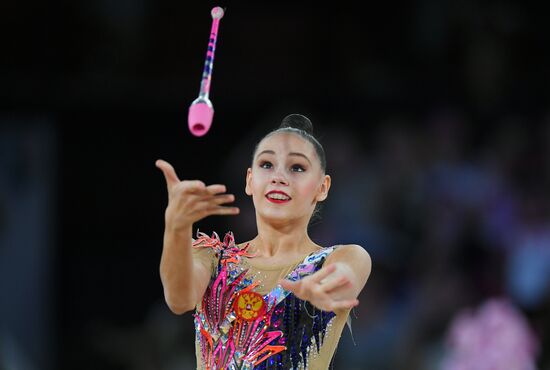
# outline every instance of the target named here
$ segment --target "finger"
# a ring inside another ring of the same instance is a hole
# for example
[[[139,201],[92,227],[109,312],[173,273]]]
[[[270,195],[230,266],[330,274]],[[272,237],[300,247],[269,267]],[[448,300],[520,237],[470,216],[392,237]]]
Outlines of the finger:
[[[327,279],[324,281],[320,282],[322,289],[327,293],[335,289],[351,284],[351,281],[345,276],[341,276],[341,277],[334,279]]]
[[[348,282],[344,284],[330,290],[324,290],[324,293],[336,298],[340,297],[345,296],[349,294],[349,290],[354,287],[353,286],[352,282]]]
[[[296,292],[298,289],[299,291],[301,281],[293,281],[286,279],[283,279],[279,280],[279,286],[280,284],[282,288],[289,291]]]
[[[209,194],[214,195],[227,192],[226,187],[226,186],[222,184],[214,184],[206,187],[206,190]]]
[[[350,300],[334,301],[331,305],[330,310],[333,311],[340,309],[349,309],[354,307],[358,305],[359,301],[356,299],[352,299]]]
[[[336,265],[332,264],[329,265],[325,266],[310,276],[313,281],[317,283],[318,283],[336,270]]]
[[[219,205],[227,203],[232,202],[236,199],[235,198],[233,194],[223,194],[225,195],[216,196],[211,199],[211,203],[216,204],[214,205]]]
[[[180,182],[180,181],[172,165],[171,166],[168,162],[159,159],[155,163],[156,167],[158,167],[163,173],[165,177],[166,181],[168,187],[170,187]]]
[[[199,180],[186,180],[181,182],[180,182],[175,189],[175,190],[187,193],[196,194],[200,195],[204,193],[206,187],[205,183]]]
[[[217,214],[229,214],[240,213],[240,208],[236,207],[225,206],[219,205],[231,200],[231,198],[225,196],[214,197],[203,199],[197,202],[194,208],[197,212],[202,212],[206,215]]]
[[[206,211],[207,216],[212,215],[235,215],[240,213],[240,209],[237,207],[232,207],[216,206],[218,207],[211,208]]]

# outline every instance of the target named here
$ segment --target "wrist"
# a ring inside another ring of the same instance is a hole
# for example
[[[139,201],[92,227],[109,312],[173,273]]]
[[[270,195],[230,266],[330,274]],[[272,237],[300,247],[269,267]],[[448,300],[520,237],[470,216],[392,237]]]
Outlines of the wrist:
[[[174,225],[170,223],[166,223],[165,228],[165,232],[178,237],[191,237],[192,235],[192,228],[193,224],[192,223],[188,224],[188,223],[176,225]]]

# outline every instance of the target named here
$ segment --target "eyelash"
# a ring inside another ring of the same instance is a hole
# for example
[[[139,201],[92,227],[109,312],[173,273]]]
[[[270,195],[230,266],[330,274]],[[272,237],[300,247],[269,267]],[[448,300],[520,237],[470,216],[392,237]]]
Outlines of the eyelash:
[[[297,164],[294,164],[291,168],[299,167],[302,170],[300,171],[295,171],[298,172],[305,172],[305,168],[301,165]],[[260,163],[260,167],[263,168],[265,164],[270,164],[271,166],[271,162],[267,161],[264,161]]]

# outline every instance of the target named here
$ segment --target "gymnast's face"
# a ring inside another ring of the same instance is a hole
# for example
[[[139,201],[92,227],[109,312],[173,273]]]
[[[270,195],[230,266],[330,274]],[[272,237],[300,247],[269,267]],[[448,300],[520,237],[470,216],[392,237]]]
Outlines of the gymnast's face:
[[[257,215],[267,220],[282,222],[303,219],[307,225],[317,202],[326,199],[330,185],[330,176],[324,174],[313,144],[297,134],[284,132],[274,134],[263,139],[256,151],[252,165],[247,171],[245,193],[252,197]],[[268,194],[273,191],[280,192],[277,194]]]

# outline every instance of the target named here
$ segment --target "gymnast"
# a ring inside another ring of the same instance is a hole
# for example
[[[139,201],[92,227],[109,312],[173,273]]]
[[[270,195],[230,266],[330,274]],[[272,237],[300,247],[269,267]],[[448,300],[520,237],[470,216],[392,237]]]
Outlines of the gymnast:
[[[166,303],[173,313],[180,314],[194,310],[197,369],[298,369],[327,370],[331,364],[337,345],[352,308],[359,304],[357,297],[365,285],[371,271],[371,258],[362,246],[354,244],[322,246],[311,240],[308,234],[309,222],[329,193],[331,178],[326,172],[325,150],[314,136],[312,122],[304,115],[292,114],[283,119],[278,127],[264,136],[254,148],[250,167],[246,171],[245,193],[252,198],[255,210],[257,235],[249,241],[237,243],[233,233],[228,231],[221,239],[215,231],[210,236],[198,231],[193,239],[193,224],[209,215],[238,215],[239,209],[230,205],[235,199],[222,184],[207,185],[199,180],[180,180],[170,163],[159,159],[155,164],[164,174],[168,190],[168,203],[165,213],[165,224],[160,273]]]

